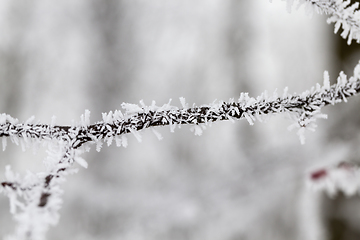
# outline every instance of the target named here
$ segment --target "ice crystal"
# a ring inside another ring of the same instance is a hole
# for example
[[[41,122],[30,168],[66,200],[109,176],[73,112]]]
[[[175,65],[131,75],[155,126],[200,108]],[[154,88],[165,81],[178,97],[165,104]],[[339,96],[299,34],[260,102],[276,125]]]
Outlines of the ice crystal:
[[[5,138],[2,138],[2,147],[3,151],[5,151],[7,146],[7,138],[3,137]]]
[[[152,131],[157,138],[158,140],[162,140],[163,138],[161,134],[156,130],[154,129],[156,128],[151,128]]]
[[[121,137],[121,140],[122,146],[126,148],[128,145],[127,137],[124,135]]]
[[[203,125],[195,125],[191,127],[190,130],[192,133],[193,131],[195,135],[200,136],[202,135],[204,129],[205,129],[207,128]]]

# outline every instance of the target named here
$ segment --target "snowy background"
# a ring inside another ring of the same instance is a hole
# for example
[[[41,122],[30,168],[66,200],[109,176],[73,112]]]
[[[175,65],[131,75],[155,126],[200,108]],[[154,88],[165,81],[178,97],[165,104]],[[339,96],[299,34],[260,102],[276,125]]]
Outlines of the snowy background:
[[[280,94],[287,85],[290,93],[299,93],[322,81],[323,71],[328,69],[333,83],[341,69],[350,75],[359,57],[356,49],[345,46],[345,41],[332,33],[334,27],[326,25],[326,17],[316,15],[309,19],[302,9],[288,13],[284,2],[221,0],[191,0],[77,1],[64,0],[56,3],[44,0],[24,1],[1,0],[0,7],[0,113],[7,113],[23,121],[32,116],[44,123],[50,123],[52,115],[57,116],[57,124],[66,125],[89,109],[92,122],[100,120],[102,112],[119,109],[122,102],[138,103],[142,98],[147,105],[154,99],[159,106],[173,99],[173,104],[180,106],[179,97],[185,97],[187,102],[199,105],[238,97],[240,92],[249,92],[251,96],[256,96],[266,90],[272,94],[276,89]],[[216,123],[198,138],[185,126],[171,134],[168,128],[157,129],[165,137],[161,142],[149,131],[144,131],[142,144],[130,136],[128,148],[104,147],[99,154],[94,149],[83,157],[89,161],[89,168],[69,177],[62,187],[65,191],[60,223],[48,233],[48,239],[87,239],[160,240],[175,239],[244,240],[314,240],[360,239],[360,203],[357,197],[347,198],[341,196],[330,198],[306,187],[305,180],[309,169],[346,160],[359,161],[360,121],[358,110],[359,98],[353,98],[348,103],[326,108],[330,120],[320,120],[316,133],[307,133],[306,145],[301,145],[296,134],[286,129],[290,122],[282,116],[273,117],[266,123],[256,123],[252,127],[245,121]],[[22,153],[19,146],[10,146],[6,151],[0,153],[0,170],[9,164],[23,174],[27,168],[34,171],[42,169],[43,151],[34,156],[31,150]],[[11,233],[14,227],[9,211],[8,199],[2,195],[0,199],[0,237]],[[5,175],[0,171],[0,181]]]

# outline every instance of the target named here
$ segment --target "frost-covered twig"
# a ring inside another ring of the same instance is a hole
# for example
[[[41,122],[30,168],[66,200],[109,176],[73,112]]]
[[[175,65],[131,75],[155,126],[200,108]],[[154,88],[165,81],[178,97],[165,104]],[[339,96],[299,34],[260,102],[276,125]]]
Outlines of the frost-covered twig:
[[[271,97],[264,93],[256,98],[249,97],[248,93],[242,93],[238,100],[231,99],[227,102],[221,102],[200,106],[187,107],[185,101],[181,98],[183,108],[179,108],[168,103],[162,106],[156,106],[154,101],[151,106],[146,106],[142,101],[140,105],[123,103],[122,107],[126,110],[124,114],[120,111],[103,113],[103,120],[94,124],[89,124],[89,112],[85,113],[80,123],[72,126],[55,126],[43,124],[34,124],[29,121],[22,123],[6,114],[2,114],[0,120],[0,137],[9,137],[13,142],[25,145],[31,141],[52,140],[62,141],[72,148],[77,149],[86,143],[95,143],[99,151],[103,141],[110,145],[114,139],[118,145],[128,146],[125,134],[134,133],[140,141],[140,137],[137,132],[147,128],[170,125],[172,129],[178,125],[206,125],[218,121],[246,118],[251,125],[257,119],[261,120],[262,116],[270,114],[287,113],[294,113],[297,118],[300,127],[306,127],[315,115],[319,114],[321,108],[329,104],[333,104],[347,100],[347,98],[357,94],[360,90],[360,64],[355,68],[354,76],[348,79],[344,73],[340,73],[337,84],[330,86],[328,76],[325,76],[324,85],[318,84],[310,90],[298,95],[291,95],[285,90],[280,98],[275,92]],[[3,140],[3,149],[7,142]]]

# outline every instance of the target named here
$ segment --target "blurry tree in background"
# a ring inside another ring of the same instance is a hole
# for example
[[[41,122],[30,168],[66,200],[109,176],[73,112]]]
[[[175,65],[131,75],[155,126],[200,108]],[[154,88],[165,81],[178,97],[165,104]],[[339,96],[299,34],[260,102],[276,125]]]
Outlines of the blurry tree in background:
[[[76,1],[64,0],[55,4],[42,0],[29,2],[4,0],[0,5],[0,111],[24,120],[32,115],[45,124],[55,114],[58,124],[68,124],[79,117],[85,109],[90,109],[93,121],[100,121],[101,113],[120,108],[122,102],[137,102],[142,98],[146,104],[154,100],[159,104],[184,96],[190,103],[202,104],[238,96],[241,91],[256,96],[265,90],[271,92],[289,87],[291,92],[301,92],[322,81],[323,70],[328,69],[333,80],[342,68],[339,63],[349,58],[360,59],[356,55],[339,57],[343,52],[332,34],[333,28],[325,24],[325,17],[315,16],[310,19],[301,10],[288,14],[282,2],[220,0],[146,1],[137,0]],[[48,233],[49,239],[151,239],[287,240],[358,239],[353,237],[360,229],[357,223],[359,204],[357,197],[345,200],[340,197],[332,199],[307,189],[304,184],[305,173],[311,167],[346,160],[358,161],[359,130],[358,97],[346,104],[327,108],[330,120],[322,121],[316,133],[307,136],[307,144],[300,145],[297,136],[288,132],[286,127],[289,123],[281,117],[275,117],[266,124],[257,124],[251,127],[245,122],[215,124],[200,137],[194,137],[186,125],[171,135],[166,128],[160,130],[165,140],[158,142],[152,133],[144,132],[143,144],[131,138],[127,150],[114,147],[105,148],[99,153],[92,151],[84,157],[89,160],[89,169],[68,177],[68,182],[62,185],[65,191],[60,223]],[[17,146],[9,146],[9,150],[0,153],[0,167],[10,164],[17,171],[41,169],[42,153],[20,152]],[[13,227],[8,210],[8,199],[0,197],[0,236],[8,234]],[[355,62],[349,62],[349,69],[353,69]]]
[[[359,210],[360,204],[359,197],[355,196],[350,198],[341,194],[335,198],[329,198],[325,195],[322,201],[326,226],[329,230],[329,239],[334,240],[352,240],[360,238],[360,231],[359,220],[360,214]],[[347,104],[336,109],[330,109],[336,111],[334,115],[329,118],[329,123],[326,135],[326,144],[335,145],[341,145],[349,149],[340,157],[344,160],[356,162],[360,161],[358,148],[360,141],[359,129],[360,125],[360,117],[358,108],[359,104],[359,99],[354,99]],[[335,60],[334,68],[336,72],[343,71],[350,76],[353,66],[359,61],[360,55],[360,46],[357,44],[348,45],[338,34],[334,39],[334,46]],[[352,3],[359,2],[352,0]]]

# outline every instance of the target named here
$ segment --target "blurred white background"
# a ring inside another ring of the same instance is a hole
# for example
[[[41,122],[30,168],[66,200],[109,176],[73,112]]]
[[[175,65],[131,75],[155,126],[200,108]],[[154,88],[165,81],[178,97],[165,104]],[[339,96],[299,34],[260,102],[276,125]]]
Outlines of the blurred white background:
[[[25,1],[1,0],[0,7],[0,113],[6,113],[24,121],[33,115],[43,123],[50,123],[52,115],[57,116],[57,124],[66,125],[89,109],[92,122],[100,120],[102,112],[119,109],[122,102],[138,103],[142,98],[148,105],[154,99],[159,106],[173,99],[173,104],[180,106],[179,97],[185,97],[188,102],[199,105],[238,97],[241,92],[249,92],[251,96],[256,96],[266,90],[271,94],[276,88],[280,94],[287,85],[290,93],[299,93],[322,81],[323,71],[328,69],[333,82],[342,68],[350,74],[359,56],[342,45],[345,41],[333,34],[333,27],[326,24],[326,17],[315,15],[310,19],[302,9],[288,13],[284,1],[197,0],[152,0],[61,1],[55,3],[43,0]],[[286,130],[290,122],[282,116],[273,117],[268,123],[256,123],[252,127],[245,121],[216,123],[197,138],[186,125],[171,134],[168,128],[159,128],[165,140],[158,141],[151,131],[143,132],[143,142],[139,143],[130,135],[129,148],[104,147],[99,154],[94,149],[84,156],[89,162],[89,168],[69,177],[64,185],[64,201],[59,225],[50,229],[48,239],[86,239],[161,240],[174,239],[245,240],[321,240],[358,239],[360,235],[359,221],[360,207],[357,197],[346,199],[340,196],[334,199],[307,189],[304,183],[308,168],[345,160],[358,160],[359,128],[358,99],[354,98],[349,103],[326,108],[330,120],[320,120],[316,133],[307,133],[307,143],[301,146],[296,133]],[[39,172],[44,153],[34,155],[31,150],[24,152],[17,146],[11,146],[0,154],[0,170],[9,163],[22,174],[27,169]],[[0,199],[0,237],[11,233],[14,225],[9,212],[8,199],[4,195]],[[4,171],[0,171],[0,179],[4,179]]]

